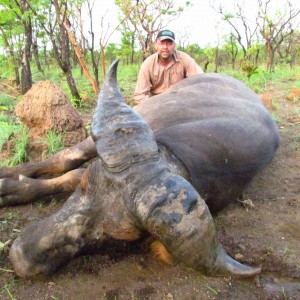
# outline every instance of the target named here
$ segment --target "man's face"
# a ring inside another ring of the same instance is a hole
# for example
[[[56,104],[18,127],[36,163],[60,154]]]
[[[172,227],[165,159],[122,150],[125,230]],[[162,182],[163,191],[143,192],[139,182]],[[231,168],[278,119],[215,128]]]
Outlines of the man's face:
[[[175,49],[176,45],[173,41],[169,39],[167,39],[160,41],[156,41],[155,43],[155,47],[159,55],[162,59],[166,59],[170,57],[173,53]]]

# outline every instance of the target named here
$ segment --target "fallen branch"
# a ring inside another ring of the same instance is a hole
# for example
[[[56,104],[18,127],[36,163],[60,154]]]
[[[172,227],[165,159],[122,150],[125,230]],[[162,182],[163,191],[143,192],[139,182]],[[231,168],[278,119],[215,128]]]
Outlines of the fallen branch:
[[[9,98],[19,99],[17,97],[10,95],[1,91],[0,92],[6,96],[11,97]]]
[[[15,88],[10,85],[3,82],[0,82],[0,84],[1,84],[5,86],[10,88],[16,92],[17,92]]]

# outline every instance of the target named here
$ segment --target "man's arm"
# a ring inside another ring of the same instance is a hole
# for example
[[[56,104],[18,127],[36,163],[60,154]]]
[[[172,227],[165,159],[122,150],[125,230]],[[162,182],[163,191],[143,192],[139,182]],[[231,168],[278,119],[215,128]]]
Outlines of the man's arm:
[[[195,59],[191,59],[191,60],[188,65],[186,71],[186,76],[188,77],[193,75],[205,73],[203,71],[194,60]]]
[[[149,73],[145,65],[146,64],[142,64],[138,77],[134,94],[134,98],[136,105],[149,98],[150,96],[150,92],[151,84],[150,80]]]

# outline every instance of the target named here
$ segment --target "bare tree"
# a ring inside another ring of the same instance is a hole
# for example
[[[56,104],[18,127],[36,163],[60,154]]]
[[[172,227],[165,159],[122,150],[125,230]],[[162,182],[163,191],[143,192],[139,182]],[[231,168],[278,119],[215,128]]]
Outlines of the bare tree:
[[[101,64],[102,70],[102,74],[104,78],[106,72],[105,65],[105,49],[110,38],[111,34],[109,34],[110,28],[110,23],[108,22],[106,22],[106,20],[105,16],[102,16],[101,19],[100,26],[101,30],[99,43],[100,47]]]
[[[294,31],[281,45],[277,50],[278,53],[281,60],[283,60],[288,63],[292,69],[296,64],[297,56],[299,56],[300,50],[300,32],[298,31]]]
[[[230,55],[231,61],[232,69],[235,69],[235,66],[238,53],[238,47],[236,41],[236,40],[233,34],[230,34],[230,35],[227,46],[226,44],[225,47],[228,51]]]
[[[106,11],[106,13],[100,17],[100,36],[99,41],[102,72],[103,78],[105,75],[105,49],[110,39],[113,34],[127,18],[127,15],[118,22],[117,26],[112,27],[109,21],[108,12],[110,11]],[[88,43],[88,47],[91,52],[92,60],[93,67],[95,76],[97,82],[99,82],[98,77],[98,71],[99,59],[97,59],[94,51],[95,47],[95,36],[93,28],[93,18],[92,14],[94,3],[94,1],[87,0],[87,11],[90,19],[90,23],[89,32],[91,39],[86,39]],[[128,13],[132,12],[130,10]]]
[[[175,44],[179,45],[180,48],[183,49],[187,46],[189,38],[189,28],[188,26],[178,30],[177,33],[176,38],[178,42]]]
[[[258,24],[253,24],[246,16],[247,14],[244,9],[244,5],[236,0],[234,3],[234,13],[225,10],[223,2],[216,4],[216,2],[211,2],[211,6],[220,14],[222,15],[224,21],[228,23],[231,29],[230,38],[236,40],[242,49],[244,58],[246,58],[248,49],[250,49],[252,43],[257,31]]]
[[[88,0],[86,2],[87,7],[87,11],[89,18],[89,28],[88,32],[90,36],[90,39],[86,38],[84,38],[87,44],[87,47],[91,54],[92,67],[94,75],[96,81],[98,86],[99,86],[99,56],[96,55],[95,50],[95,36],[93,26],[93,18],[92,13],[94,5],[94,1]],[[84,36],[83,29],[81,29],[82,38],[82,40]]]
[[[37,68],[38,68],[39,72],[41,72],[44,77],[44,72],[40,62],[38,51],[38,30],[39,30],[36,18],[34,21],[34,25],[32,29],[33,34],[32,35],[32,50],[36,64]]]
[[[79,102],[81,98],[77,89],[75,81],[72,74],[72,69],[70,61],[70,55],[69,40],[67,31],[64,26],[64,23],[67,19],[67,15],[68,11],[67,7],[68,3],[67,1],[51,0],[47,13],[48,13],[48,19],[42,18],[43,19],[38,18],[40,11],[38,13],[33,6],[28,1],[28,6],[35,16],[40,20],[39,23],[48,35],[51,41],[54,53],[55,58],[66,77],[67,82],[71,92],[72,96]],[[53,16],[52,7],[55,11]]]
[[[66,22],[67,16],[67,1],[63,1],[61,4],[58,0],[52,0],[55,10],[56,18],[55,22],[57,23],[59,32],[59,39],[54,33],[54,31],[50,31],[51,38],[56,60],[66,76],[67,81],[73,97],[78,100],[82,99],[81,98],[78,91],[72,74],[72,70],[70,62],[70,55],[69,40],[67,30],[65,29],[64,22]]]
[[[83,55],[84,57],[86,54],[86,40],[84,34],[83,27],[82,10],[82,3],[80,2],[75,6],[77,11],[78,23],[79,30],[80,34],[80,48],[81,52]],[[86,1],[89,3],[89,0]]]
[[[259,27],[259,30],[265,42],[265,46],[267,55],[267,71],[272,72],[274,68],[274,59],[275,53],[279,48],[281,44],[293,34],[294,30],[294,21],[296,17],[300,14],[300,8],[294,8],[290,0],[286,2],[285,10],[282,12],[277,12],[275,16],[271,17],[269,13],[269,5],[271,2],[271,0],[258,0],[259,7],[259,11],[257,19],[257,23]]]
[[[163,0],[159,1],[143,0],[132,1],[120,0],[116,0],[116,3],[125,17],[130,22],[137,34],[140,45],[143,52],[143,59],[144,59],[153,53],[154,35],[161,29],[167,26],[169,22],[177,18],[183,12],[183,7],[175,7],[175,0]],[[186,5],[189,5],[189,2],[186,2]]]

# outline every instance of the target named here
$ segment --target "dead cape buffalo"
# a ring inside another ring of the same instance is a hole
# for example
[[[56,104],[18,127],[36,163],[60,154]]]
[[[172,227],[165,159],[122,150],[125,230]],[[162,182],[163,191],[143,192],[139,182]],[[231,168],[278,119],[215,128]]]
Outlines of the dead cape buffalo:
[[[261,269],[242,265],[228,256],[216,238],[215,226],[210,212],[217,212],[239,196],[255,174],[271,160],[279,144],[278,130],[270,115],[255,93],[239,81],[221,74],[202,74],[183,80],[168,92],[151,98],[134,109],[125,104],[116,80],[117,64],[116,60],[108,71],[92,121],[91,137],[77,145],[65,150],[42,162],[25,164],[0,170],[1,206],[27,202],[39,197],[64,191],[75,191],[58,212],[43,220],[28,225],[12,245],[9,256],[16,272],[19,276],[27,278],[40,274],[51,274],[68,261],[90,247],[99,246],[108,240],[136,241],[148,233],[156,238],[178,262],[208,274],[227,274],[239,276],[252,276],[259,273]],[[47,180],[33,178],[46,173],[56,173],[71,171],[60,177]],[[86,170],[72,170],[98,155]]]

